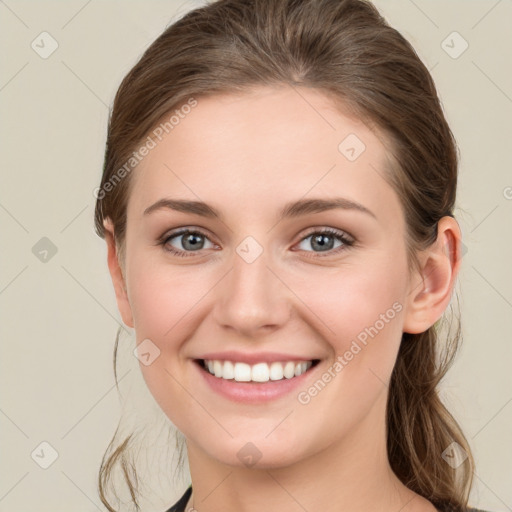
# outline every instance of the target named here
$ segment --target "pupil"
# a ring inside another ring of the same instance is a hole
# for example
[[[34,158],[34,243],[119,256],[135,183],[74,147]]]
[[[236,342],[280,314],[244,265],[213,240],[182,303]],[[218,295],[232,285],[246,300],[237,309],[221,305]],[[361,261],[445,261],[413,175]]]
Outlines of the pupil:
[[[201,244],[201,239],[200,241],[201,236],[196,234],[189,234],[185,239],[184,246],[185,248],[192,249],[201,248],[199,247]],[[189,248],[186,244],[190,244]]]
[[[331,249],[333,244],[332,239],[329,235],[321,234],[314,237],[314,243],[318,243],[320,250],[324,251],[325,250]],[[331,243],[326,242],[326,239],[331,239]]]

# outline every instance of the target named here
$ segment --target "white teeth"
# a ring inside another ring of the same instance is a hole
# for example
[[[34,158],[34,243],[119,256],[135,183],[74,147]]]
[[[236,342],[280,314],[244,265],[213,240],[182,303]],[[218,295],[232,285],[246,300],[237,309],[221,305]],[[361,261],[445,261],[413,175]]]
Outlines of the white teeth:
[[[251,373],[251,380],[258,382],[266,382],[269,380],[269,376],[270,372],[269,367],[267,363],[259,363],[252,366]]]
[[[223,366],[221,362],[217,360],[215,360],[213,365],[214,367],[214,375],[217,377],[222,377],[223,373]]]
[[[230,361],[225,361],[223,367],[222,377],[225,379],[234,379],[234,366],[232,362]]]
[[[311,366],[313,361],[304,361],[296,362],[292,361],[284,362],[272,362],[270,365],[264,362],[251,365],[245,363],[228,361],[213,360],[205,360],[204,364],[208,372],[216,377],[239,382],[264,382],[281,380],[284,378],[289,379],[304,374]]]
[[[283,379],[284,374],[283,371],[283,366],[281,363],[277,362],[273,362],[270,366],[270,380],[279,380]]]
[[[251,380],[251,369],[250,365],[243,363],[235,363],[234,366],[234,380],[241,382],[247,382]],[[219,377],[223,377],[223,375],[215,375]],[[221,365],[220,361],[214,361],[220,363]]]
[[[295,373],[295,363],[291,362],[287,362],[285,366],[283,371],[284,373],[284,377],[286,377],[288,379],[294,377]]]

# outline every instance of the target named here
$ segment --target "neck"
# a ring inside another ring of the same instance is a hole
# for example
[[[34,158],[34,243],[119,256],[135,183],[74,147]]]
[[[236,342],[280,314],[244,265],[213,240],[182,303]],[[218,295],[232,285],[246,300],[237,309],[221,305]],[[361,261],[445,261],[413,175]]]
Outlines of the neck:
[[[385,431],[384,424],[377,433],[375,419],[371,414],[347,436],[325,449],[286,467],[251,468],[230,466],[210,457],[192,441],[187,441],[188,455],[193,492],[186,510],[190,510],[192,505],[197,512],[258,512],[262,510],[273,512],[288,510],[321,510],[325,512],[361,512],[381,512],[398,509],[402,512],[436,511],[431,504],[404,486],[392,471],[387,456]]]

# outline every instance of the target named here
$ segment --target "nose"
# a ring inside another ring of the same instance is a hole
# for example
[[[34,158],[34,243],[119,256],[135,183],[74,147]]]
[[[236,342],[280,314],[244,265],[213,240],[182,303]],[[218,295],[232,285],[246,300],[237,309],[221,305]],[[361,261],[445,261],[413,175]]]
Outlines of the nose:
[[[255,338],[278,329],[289,320],[293,294],[287,287],[276,271],[270,268],[264,251],[255,261],[249,263],[237,254],[234,255],[232,269],[215,288],[217,296],[215,302],[214,318],[218,326],[234,331],[239,335],[249,338]]]

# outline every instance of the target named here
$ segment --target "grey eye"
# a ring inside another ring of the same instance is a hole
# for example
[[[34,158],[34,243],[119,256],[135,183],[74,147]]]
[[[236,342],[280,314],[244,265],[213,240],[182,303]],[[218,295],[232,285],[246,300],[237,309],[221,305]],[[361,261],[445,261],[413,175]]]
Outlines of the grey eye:
[[[314,233],[306,237],[301,241],[299,245],[300,249],[308,251],[307,248],[302,247],[302,244],[308,244],[312,247],[314,252],[323,252],[332,250],[343,245],[343,241],[341,241],[339,235],[335,235],[330,233]],[[334,246],[337,240],[338,245]],[[308,240],[312,240],[309,243]]]

